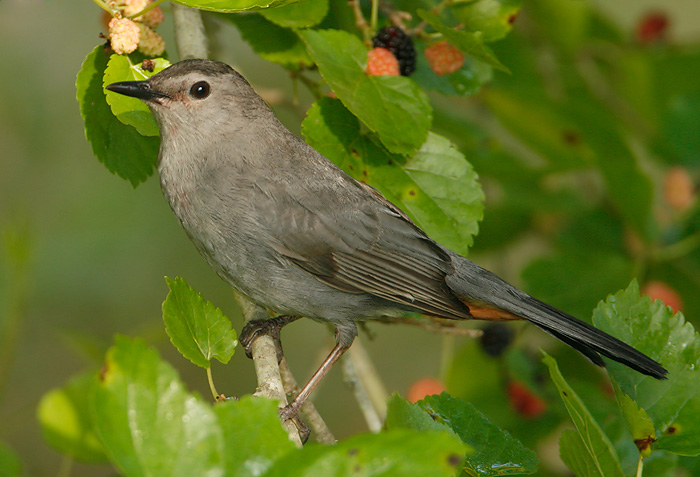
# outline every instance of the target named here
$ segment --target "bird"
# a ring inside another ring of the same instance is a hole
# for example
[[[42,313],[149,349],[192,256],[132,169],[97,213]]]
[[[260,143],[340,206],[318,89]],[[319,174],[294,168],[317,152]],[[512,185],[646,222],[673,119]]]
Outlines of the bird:
[[[283,126],[267,104],[238,72],[224,63],[203,59],[189,59],[178,62],[143,81],[116,82],[105,89],[142,100],[152,112],[162,134],[157,167],[163,194],[193,244],[213,268],[232,287],[276,317],[246,324],[240,340],[248,346],[257,336],[301,317],[329,323],[334,327],[336,343],[326,360],[293,400],[279,412],[284,419],[293,418],[318,383],[353,342],[358,333],[358,322],[413,312],[449,320],[525,320],[577,350],[598,366],[605,366],[604,356],[657,379],[666,379],[667,370],[656,361],[622,341],[573,316],[527,294],[472,261],[434,241],[400,209],[371,186],[356,180]]]

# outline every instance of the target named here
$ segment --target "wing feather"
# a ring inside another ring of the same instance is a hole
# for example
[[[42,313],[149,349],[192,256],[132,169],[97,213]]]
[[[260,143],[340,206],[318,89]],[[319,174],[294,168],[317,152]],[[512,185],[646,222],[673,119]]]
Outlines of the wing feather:
[[[313,228],[313,233],[307,231],[305,235],[286,234],[278,250],[297,265],[328,285],[350,293],[368,293],[426,314],[453,319],[470,318],[469,310],[450,290],[445,281],[445,276],[453,270],[450,257],[421,230],[403,216],[379,203],[372,201],[378,208],[369,213],[365,211],[354,211],[355,216],[344,221],[318,213],[308,217],[294,217],[295,222]],[[351,229],[344,224],[354,224]]]

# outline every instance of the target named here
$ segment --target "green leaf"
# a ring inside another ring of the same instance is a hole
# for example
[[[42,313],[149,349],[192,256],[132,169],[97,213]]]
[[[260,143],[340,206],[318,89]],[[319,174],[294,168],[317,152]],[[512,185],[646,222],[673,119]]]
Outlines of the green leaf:
[[[299,0],[172,0],[176,3],[190,7],[223,13],[252,11],[290,4]]]
[[[368,50],[358,38],[344,31],[332,30],[307,30],[300,33],[312,58],[317,65],[322,76],[346,107],[372,131],[376,133],[380,140],[390,152],[407,155],[414,154],[426,140],[432,119],[432,109],[426,95],[420,87],[406,76],[370,76],[365,73]]]
[[[501,39],[507,35],[512,28],[512,24],[520,9],[521,5],[521,0],[478,0],[464,4],[458,3],[452,6],[453,12],[467,30],[482,32],[484,41],[489,42]]]
[[[434,230],[433,238],[438,238],[442,244],[454,250],[459,250],[465,253],[468,246],[472,244],[474,235],[478,234],[478,222],[483,216],[483,204],[484,196],[476,174],[466,159],[449,140],[431,132],[426,142],[417,153],[403,164],[404,169],[421,190],[431,198],[451,223],[443,230],[437,231],[439,222],[434,215],[424,212],[420,208],[418,193],[414,194],[404,192],[402,202],[407,208],[427,230]]]
[[[150,110],[141,100],[106,90],[105,89],[106,99],[113,113],[122,123],[136,128],[139,133],[145,136],[159,136],[159,130],[156,122]],[[124,55],[112,54],[104,74],[103,83],[104,87],[116,82],[127,81],[139,81],[144,80],[170,66],[170,62],[162,58],[154,58],[155,67],[153,72],[143,70],[141,62],[133,66],[129,57]]]
[[[580,456],[582,449],[572,437],[566,437],[566,456],[573,462],[577,462],[577,466],[581,465],[581,461],[587,461],[586,468],[593,467],[590,472],[582,475],[598,475],[608,477],[624,476],[617,454],[612,444],[588,410],[583,402],[569,385],[560,372],[555,359],[545,353],[543,361],[549,369],[550,376],[557,388],[561,398],[577,430],[582,445],[587,455]]]
[[[454,476],[466,447],[456,438],[445,432],[418,432],[405,429],[396,429],[376,434],[367,434],[357,435],[332,446],[317,444],[306,444],[301,450],[289,453],[277,461],[263,477],[309,477],[328,476],[341,477],[348,476],[383,477],[406,476]]]
[[[77,98],[85,125],[86,138],[91,144],[93,152],[108,170],[129,181],[134,187],[148,178],[154,172],[158,154],[159,138],[142,136],[135,128],[123,124],[115,117],[106,101],[103,86],[103,79],[107,64],[108,58],[103,46],[97,46],[85,59],[76,80]]]
[[[576,431],[572,429],[565,429],[562,434],[559,440],[560,449],[559,450],[561,459],[577,477],[607,477],[601,470],[596,460],[590,458],[589,452],[580,434]]]
[[[680,467],[685,470],[686,475],[700,475],[700,458],[690,457],[682,457],[679,459]]]
[[[318,27],[320,29],[334,29],[343,30],[358,35],[358,36],[362,34],[357,24],[355,15],[352,5],[346,2],[329,1],[329,6],[328,13],[322,22]]]
[[[498,60],[490,48],[485,45],[485,41],[483,33],[479,31],[475,32],[468,32],[454,29],[443,24],[441,20],[436,14],[423,10],[418,10],[418,15],[437,31],[442,34],[447,41],[463,53],[472,57],[506,73],[510,72],[507,67]]]
[[[664,434],[655,445],[668,450],[693,455],[700,453],[700,370],[700,340],[691,323],[686,323],[682,313],[675,314],[659,300],[652,302],[650,298],[640,295],[637,282],[633,281],[628,288],[610,296],[595,309],[592,320],[596,327],[615,336],[663,364],[669,370],[668,379],[662,381],[643,375],[615,362],[608,362],[608,370],[623,391],[644,409],[658,430]]]
[[[25,475],[23,471],[22,464],[15,452],[8,446],[0,441],[0,475],[7,477],[18,477]]]
[[[284,6],[263,10],[260,13],[268,20],[285,28],[307,28],[315,25],[321,22],[328,12],[329,6],[329,0],[302,0]]]
[[[94,380],[94,373],[85,373],[71,379],[63,387],[54,389],[44,395],[38,405],[37,414],[44,440],[56,450],[77,460],[89,462],[104,462],[108,460],[104,449],[93,430],[92,418],[89,412],[89,397]]]
[[[679,474],[683,476],[683,473],[678,471],[679,456],[669,452],[659,451],[654,451],[650,457],[644,459],[643,474],[644,476],[663,477],[678,477]],[[685,475],[698,475],[691,473]]]
[[[546,410],[541,415],[523,417],[510,400],[509,381],[516,379],[531,390],[535,399],[537,395],[548,396],[550,391],[541,380],[541,365],[533,357],[520,346],[510,346],[503,355],[495,358],[486,354],[479,340],[467,340],[456,352],[445,375],[445,384],[450,394],[468,402],[485,415],[495,425],[506,430],[528,448],[536,447],[540,440],[546,438],[564,417],[563,406],[557,406],[545,401]]]
[[[281,27],[269,21],[257,14],[241,14],[239,15],[220,15],[219,19],[235,24],[244,40],[249,43],[255,52],[265,60],[280,64],[285,67],[295,69],[311,66],[313,63],[303,43],[295,32],[289,29]]]
[[[463,155],[446,139],[430,132],[426,142],[414,156],[407,159],[389,153],[361,132],[359,121],[337,100],[324,98],[313,105],[302,125],[302,131],[308,143],[342,168],[356,179],[376,187],[391,201],[409,214],[412,219],[442,245],[464,254],[478,230],[478,223],[483,213],[483,192],[474,171]]]
[[[687,402],[672,423],[653,445],[654,451],[663,449],[678,454],[688,456],[696,456],[700,455],[700,426],[699,422],[700,410],[700,401],[697,394]]]
[[[276,401],[260,397],[244,396],[239,401],[229,400],[215,405],[214,410],[219,419],[224,438],[224,453],[225,475],[229,477],[242,477],[262,475],[280,458],[288,453],[295,451],[296,447],[282,426],[278,415],[279,407]]]
[[[640,442],[650,441],[650,439],[655,439],[656,433],[654,424],[647,414],[635,401],[622,391],[617,383],[613,381],[613,385],[618,403],[633,439],[635,443]],[[645,449],[639,448],[647,458],[650,455],[651,449],[647,447]]]
[[[237,334],[232,328],[231,321],[223,314],[221,310],[205,299],[186,283],[185,279],[177,277],[174,281],[166,277],[170,291],[162,306],[163,316],[166,327],[166,331],[172,342],[182,355],[198,366],[209,369],[211,360],[215,358],[225,364],[230,360],[237,344]]]
[[[111,460],[123,474],[133,476],[150,475],[190,476],[197,475],[222,476],[223,436],[212,408],[195,396],[187,392],[174,369],[142,341],[118,336],[115,345],[109,350],[104,370],[95,386],[90,400],[95,422],[96,433],[107,449]]]
[[[474,451],[466,454],[465,467],[469,475],[486,476],[521,474],[530,474],[536,472],[538,463],[534,452],[525,448],[509,434],[496,426],[470,404],[462,400],[444,393],[438,396],[429,396],[414,405],[397,395],[391,396],[385,425],[388,429],[407,428],[422,432],[429,431],[446,430],[455,434]]]

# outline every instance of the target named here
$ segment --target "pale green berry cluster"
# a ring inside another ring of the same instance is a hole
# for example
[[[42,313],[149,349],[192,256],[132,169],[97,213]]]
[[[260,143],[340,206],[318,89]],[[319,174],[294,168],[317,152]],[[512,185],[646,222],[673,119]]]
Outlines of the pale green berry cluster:
[[[136,23],[130,20],[124,18],[120,19],[115,17],[110,20],[109,25],[109,37],[111,46],[113,51],[118,54],[129,54],[137,49],[141,34],[140,29]]]
[[[110,20],[108,27],[110,44],[114,52],[118,54],[129,54],[137,49],[147,56],[159,56],[165,51],[165,43],[163,38],[152,29],[162,22],[164,17],[162,10],[158,6],[140,16],[132,19],[127,18],[133,16],[144,10],[153,0],[111,0],[109,4],[118,14]]]

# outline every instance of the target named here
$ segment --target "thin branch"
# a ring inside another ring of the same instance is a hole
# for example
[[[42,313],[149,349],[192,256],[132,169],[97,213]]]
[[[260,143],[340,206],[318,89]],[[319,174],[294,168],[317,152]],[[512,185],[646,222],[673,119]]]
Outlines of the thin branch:
[[[379,0],[371,0],[371,7],[370,28],[372,32],[376,32],[377,28],[378,20]]]
[[[173,3],[172,6],[175,29],[175,38],[180,60],[191,58],[208,58],[208,42],[206,37],[201,15],[199,10]]]
[[[384,2],[380,2],[379,8],[384,15],[388,18],[391,25],[398,27],[402,30],[409,34],[410,30],[405,24],[413,19],[412,15],[408,12],[402,11],[397,9],[392,3]]]
[[[354,367],[380,419],[383,422],[386,416],[387,408],[386,402],[389,395],[372,360],[363,344],[362,340],[357,338],[348,352],[353,362]]]
[[[355,17],[356,26],[358,27],[363,34],[364,42],[367,46],[371,45],[371,39],[372,31],[371,26],[365,19],[361,9],[360,0],[349,0],[348,2],[352,9]]]
[[[358,337],[342,361],[342,367],[344,382],[350,387],[371,432],[379,432],[385,419],[387,410],[386,403],[388,393],[379,377],[375,367]]]
[[[273,338],[268,335],[260,335],[251,345],[252,356],[258,383],[257,389],[255,394],[278,400],[282,406],[287,404],[286,395],[277,359],[276,345]],[[245,321],[269,318],[267,312],[253,303],[241,294],[234,292],[235,297],[240,307]],[[302,445],[298,431],[291,420],[283,422],[285,429],[293,441],[300,447]]]
[[[411,30],[402,27],[408,33],[417,36],[427,36],[424,31],[427,25],[427,21],[423,20]],[[454,3],[454,0],[444,0],[430,9],[431,13],[438,15],[447,7]],[[393,24],[403,27],[403,21],[405,18],[405,12],[398,12],[394,11],[392,14],[388,14]],[[411,19],[409,14],[408,20]],[[394,7],[388,7],[392,9]]]
[[[643,456],[641,452],[640,452],[637,466],[636,477],[642,477],[643,471],[644,456]]]
[[[116,9],[112,8],[104,2],[101,0],[93,0],[99,7],[108,12],[111,16],[116,16],[114,15],[119,12]]]
[[[341,359],[341,368],[343,375],[343,381],[351,390],[368,426],[369,431],[375,433],[380,432],[382,425],[382,421],[372,403],[355,369],[352,359],[347,355]]]

